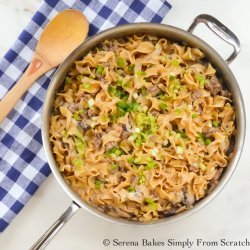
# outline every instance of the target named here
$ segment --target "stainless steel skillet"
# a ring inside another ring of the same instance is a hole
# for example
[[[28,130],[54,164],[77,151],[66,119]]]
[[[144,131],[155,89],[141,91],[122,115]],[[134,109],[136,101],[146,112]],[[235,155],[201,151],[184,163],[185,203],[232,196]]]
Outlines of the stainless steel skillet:
[[[76,49],[63,63],[58,69],[55,74],[50,85],[44,104],[42,120],[42,135],[44,147],[50,167],[57,181],[73,201],[71,205],[51,227],[30,249],[44,249],[51,240],[71,217],[79,208],[83,208],[101,218],[117,223],[135,226],[143,226],[163,224],[168,224],[186,217],[194,213],[209,203],[222,189],[228,181],[233,173],[239,160],[242,150],[244,142],[245,134],[246,121],[244,105],[241,93],[237,82],[233,74],[228,65],[235,59],[240,50],[240,42],[233,32],[216,19],[211,16],[203,14],[196,17],[190,27],[187,31],[171,26],[161,24],[143,23],[130,24],[116,27],[100,33],[90,38]],[[191,209],[178,214],[149,223],[136,222],[112,217],[100,211],[94,207],[84,202],[66,183],[60,173],[53,155],[51,145],[49,139],[49,120],[56,92],[61,85],[68,71],[75,61],[89,52],[92,48],[96,46],[104,40],[109,39],[128,36],[135,33],[144,33],[153,34],[173,41],[186,43],[190,46],[198,48],[205,53],[208,59],[212,64],[223,79],[226,86],[232,94],[235,107],[236,115],[237,131],[235,139],[235,143],[232,157],[228,166],[225,170],[221,178],[219,183],[213,191],[207,196],[201,200]],[[226,42],[233,46],[234,51],[230,57],[225,60],[210,46],[192,33],[198,23],[203,23],[217,35]]]

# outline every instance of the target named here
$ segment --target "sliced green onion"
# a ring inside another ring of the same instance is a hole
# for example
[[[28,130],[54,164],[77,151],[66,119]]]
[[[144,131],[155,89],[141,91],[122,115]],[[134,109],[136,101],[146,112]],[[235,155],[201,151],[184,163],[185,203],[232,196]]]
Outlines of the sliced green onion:
[[[85,89],[89,90],[91,88],[91,84],[89,83],[86,83],[82,84],[82,87]]]
[[[82,109],[79,110],[73,113],[73,119],[77,120],[77,121],[81,120],[81,119],[80,115],[84,114],[85,111]]]
[[[135,116],[135,120],[137,127],[138,127],[147,135],[156,133],[158,127],[157,124],[156,120],[154,116],[150,114],[141,113],[137,113],[136,118]]]
[[[65,129],[61,131],[61,134],[63,138],[67,138],[68,136],[68,134],[66,130]]]
[[[178,135],[179,133],[182,138],[187,138],[187,136],[185,132],[186,131],[180,130],[178,130]]]
[[[80,169],[84,164],[84,162],[82,158],[78,155],[78,156],[71,161],[72,165],[78,169]]]
[[[122,58],[118,58],[117,62],[117,66],[120,67],[124,67],[125,65],[125,60]]]
[[[116,83],[118,86],[122,86],[123,82],[123,81],[124,80],[118,79]]]
[[[102,115],[101,118],[104,123],[107,123],[109,121],[109,117],[107,113],[106,113]]]
[[[117,88],[116,91],[115,96],[116,96],[120,98],[123,94],[123,90],[119,88]]]
[[[204,87],[206,83],[206,77],[205,76],[201,74],[197,74],[195,77],[195,78],[199,84],[201,88],[205,88]]]
[[[133,84],[129,81],[128,81],[122,84],[123,89],[124,88],[130,88],[132,85]]]
[[[170,75],[169,78],[170,81],[172,81],[176,79],[176,76],[174,75]]]
[[[175,138],[177,139],[181,138],[181,135],[178,133],[176,133]]]
[[[213,141],[209,138],[205,138],[205,143],[204,141],[205,145],[209,146],[208,145]]]
[[[129,193],[137,191],[135,189],[135,187],[131,186],[130,187],[129,186],[127,190]]]
[[[114,154],[118,156],[122,155],[124,151],[121,149],[116,149],[114,152]]]
[[[102,181],[97,179],[95,182],[95,184],[96,188],[100,189],[103,183],[102,182]]]
[[[127,92],[122,92],[119,97],[122,99],[120,100],[127,100],[129,96]]]
[[[202,133],[198,132],[198,141],[204,143],[205,141],[205,137]]]
[[[126,115],[126,111],[124,109],[118,108],[119,116],[122,117]]]
[[[108,91],[111,96],[115,96],[122,99],[123,100],[127,100],[128,98],[128,94],[127,92],[123,90],[123,88],[119,86],[117,87],[109,86],[108,89]]]
[[[160,95],[159,94],[159,99],[163,101],[169,101],[173,98],[170,96],[168,96],[164,94]]]
[[[175,113],[178,115],[182,114],[182,110],[180,109],[175,109]]]
[[[202,164],[204,163],[199,163],[199,168],[203,171],[205,171],[207,169],[206,165]]]
[[[115,96],[116,94],[116,88],[112,86],[109,86],[108,88],[108,92],[111,96]]]
[[[77,128],[75,128],[73,135],[75,136],[83,142],[85,142],[84,136],[83,135],[81,131]]]
[[[136,75],[140,77],[146,76],[146,72],[142,71],[138,71],[137,70]]]
[[[136,115],[136,119],[135,117],[136,124],[138,127],[142,127],[143,124],[147,123],[147,115],[144,113],[139,113]]]
[[[173,60],[172,63],[172,65],[176,67],[179,66],[180,62],[177,60]]]
[[[136,138],[135,143],[136,148],[137,147],[140,147],[141,146],[143,141],[141,136],[140,135]]]
[[[152,210],[156,210],[157,208],[157,203],[154,202],[152,198],[145,198],[144,201],[148,206],[149,204],[149,206]]]
[[[193,113],[195,114],[192,114],[192,119],[194,119],[198,117],[199,115],[197,113]]]
[[[217,121],[213,121],[212,124],[212,126],[216,128],[217,126],[218,128],[219,124]]]
[[[134,161],[135,164],[143,164],[143,157],[142,156],[138,156]]]
[[[120,108],[125,110],[126,111],[130,110],[129,109],[129,103],[125,101],[121,101],[117,103],[117,106]]]
[[[138,111],[139,105],[140,104],[135,101],[132,101],[130,104],[131,111],[134,112]]]
[[[201,133],[198,133],[198,141],[204,143],[205,145],[209,145],[212,141],[211,138],[203,136],[205,135]]]
[[[179,89],[180,91],[181,86],[180,81],[177,79],[176,79],[172,81],[171,82],[169,86],[169,88],[168,88],[170,93],[178,93]]]
[[[116,156],[120,156],[124,154],[125,153],[123,149],[115,147],[111,148],[110,150],[108,150],[107,154],[110,155],[115,154]]]
[[[117,105],[120,116],[124,116],[126,113],[127,112],[136,112],[138,110],[139,106],[139,104],[135,101],[134,100],[129,103],[126,101],[121,101],[117,103]]]
[[[80,139],[76,137],[74,137],[74,140],[77,151],[80,155],[83,155],[87,145],[86,146],[86,142],[81,140],[82,139]]]
[[[112,170],[118,169],[118,164],[113,164],[111,167]]]
[[[135,65],[134,64],[130,64],[128,67],[129,74],[130,73],[134,73],[134,69]]]
[[[144,95],[147,93],[147,90],[144,85],[143,87],[139,89],[139,94]]]
[[[65,80],[65,83],[68,84],[72,83],[72,78],[67,76]]]
[[[104,71],[104,67],[100,66],[97,66],[96,69],[96,73],[101,74],[99,75],[103,75]]]
[[[138,183],[141,184],[145,183],[146,179],[146,177],[141,173],[138,174],[139,179]]]
[[[135,160],[136,159],[132,156],[128,158],[128,162],[129,164],[133,164]]]
[[[73,115],[73,120],[74,118],[77,122],[78,121],[80,120],[79,113],[78,112],[74,112]]]
[[[84,114],[85,112],[85,110],[83,109],[79,109],[78,112],[80,115]]]
[[[166,99],[166,95],[160,95],[158,96],[160,100],[165,101]]]
[[[146,168],[150,170],[151,169],[155,168],[157,164],[155,163],[157,162],[152,159],[147,163]]]
[[[162,103],[159,104],[159,107],[162,111],[166,111],[168,109],[168,105],[167,104],[162,102]]]
[[[170,134],[170,131],[168,130],[166,130],[164,134],[164,136],[168,138]]]
[[[107,151],[108,156],[109,155],[110,155],[114,153],[116,149],[116,147],[114,147],[110,149]]]
[[[77,75],[77,79],[78,81],[82,81],[83,75]]]
[[[117,120],[119,116],[116,114],[112,114],[110,118],[112,120],[110,121],[114,123],[117,122]]]

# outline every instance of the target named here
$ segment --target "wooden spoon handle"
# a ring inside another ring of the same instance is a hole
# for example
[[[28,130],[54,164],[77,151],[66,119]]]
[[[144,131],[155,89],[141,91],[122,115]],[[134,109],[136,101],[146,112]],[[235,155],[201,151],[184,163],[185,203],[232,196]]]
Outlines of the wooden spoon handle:
[[[23,75],[22,76],[18,81],[11,89],[3,98],[0,102],[0,124],[9,113],[14,107],[17,102],[36,80],[50,69],[51,69],[51,65],[47,62],[42,59],[42,57],[37,54],[35,54],[30,64]]]

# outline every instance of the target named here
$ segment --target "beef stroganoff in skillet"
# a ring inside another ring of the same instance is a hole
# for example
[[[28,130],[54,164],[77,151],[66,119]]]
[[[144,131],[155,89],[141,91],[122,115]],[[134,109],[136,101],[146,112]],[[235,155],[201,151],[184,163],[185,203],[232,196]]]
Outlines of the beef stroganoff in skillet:
[[[80,60],[76,61],[65,79],[63,86],[57,93],[50,122],[50,139],[57,164],[66,181],[83,200],[112,216],[141,221],[150,221],[176,214],[191,208],[201,199],[209,194],[218,183],[221,175],[229,162],[235,135],[235,113],[230,92],[224,87],[223,82],[205,56],[198,48],[192,48],[184,44],[175,43],[164,38],[146,35],[134,35],[126,38],[106,40],[92,50]]]

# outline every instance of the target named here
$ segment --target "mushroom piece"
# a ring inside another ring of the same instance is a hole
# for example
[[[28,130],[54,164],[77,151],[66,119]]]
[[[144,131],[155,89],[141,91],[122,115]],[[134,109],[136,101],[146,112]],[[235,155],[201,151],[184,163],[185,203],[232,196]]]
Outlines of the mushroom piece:
[[[222,89],[222,85],[219,79],[214,75],[213,75],[209,81],[205,84],[205,89],[207,89],[211,94],[213,96],[217,95]]]
[[[158,86],[154,85],[148,88],[148,92],[153,96],[155,96],[160,93],[161,90]]]

